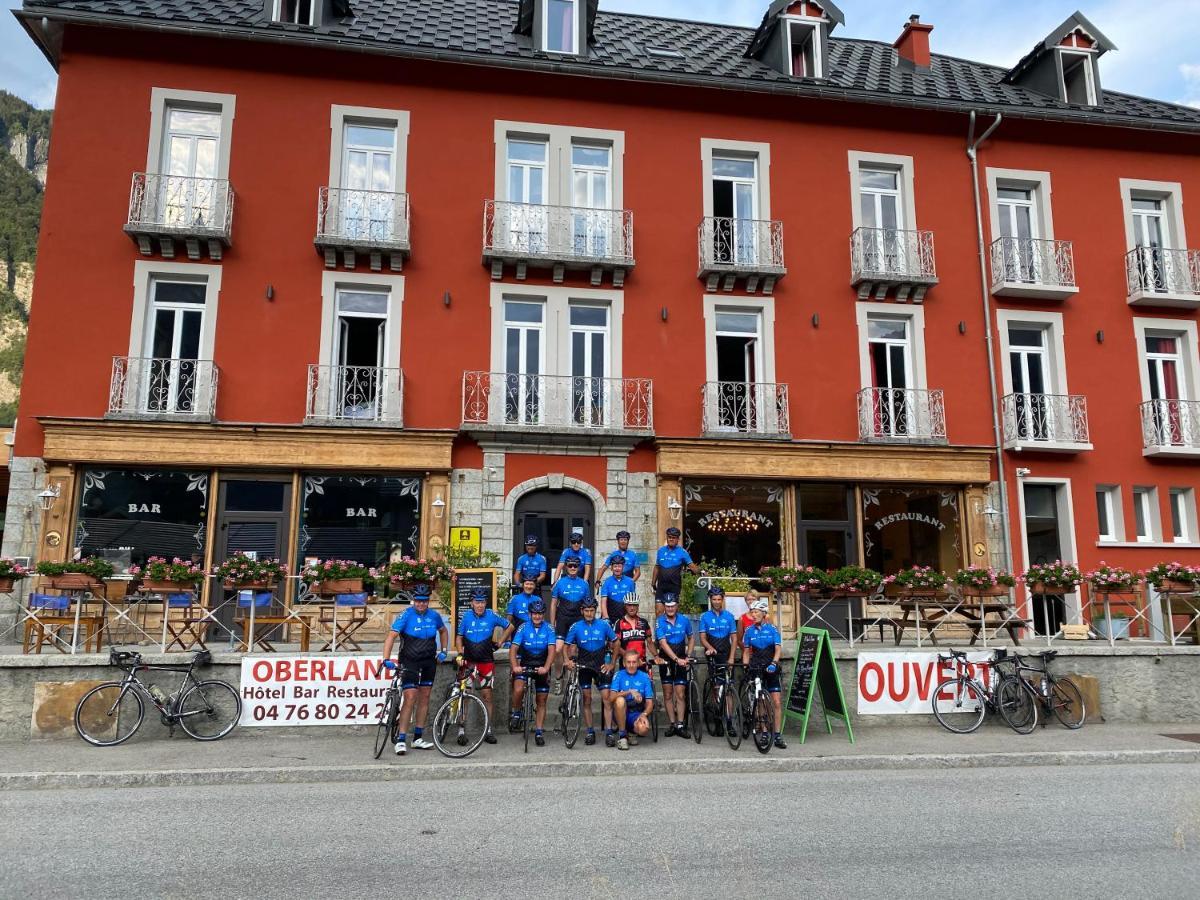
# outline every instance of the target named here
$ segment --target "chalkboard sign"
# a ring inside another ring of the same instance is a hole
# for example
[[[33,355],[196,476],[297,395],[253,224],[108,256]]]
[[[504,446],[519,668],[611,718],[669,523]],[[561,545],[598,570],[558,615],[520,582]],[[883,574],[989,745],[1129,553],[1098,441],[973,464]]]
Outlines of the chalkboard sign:
[[[481,586],[489,593],[489,608],[495,610],[497,599],[498,571],[494,569],[464,569],[455,571],[452,600],[452,634],[457,633],[457,628],[463,614],[470,610],[472,593]]]
[[[815,694],[820,693],[827,733],[832,733],[831,719],[836,718],[845,722],[849,742],[854,743],[853,734],[828,631],[805,627],[800,629],[795,649],[793,671],[784,711],[784,717],[800,719],[801,726],[799,742],[804,743]]]

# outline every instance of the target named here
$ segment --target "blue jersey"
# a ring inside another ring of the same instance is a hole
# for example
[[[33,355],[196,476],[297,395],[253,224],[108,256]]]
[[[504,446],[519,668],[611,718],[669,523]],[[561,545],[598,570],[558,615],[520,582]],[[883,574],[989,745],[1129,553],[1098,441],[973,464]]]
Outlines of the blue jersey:
[[[530,603],[541,598],[538,593],[529,594],[521,593],[514,595],[507,605],[505,613],[512,619],[516,619],[516,624],[522,624],[530,621],[530,616],[528,610]]]
[[[409,607],[393,622],[392,631],[404,637],[399,659],[404,662],[427,662],[435,657],[437,652],[436,638],[439,632],[445,625],[439,613],[433,610],[427,610],[423,615],[416,612],[415,608]]]
[[[605,566],[611,567],[615,559],[624,559],[624,573],[630,573],[639,566],[639,561],[636,552],[629,550],[622,550],[618,549],[609,554],[605,561]]]
[[[527,577],[535,579],[539,576],[548,572],[548,566],[546,558],[538,552],[531,556],[527,553],[523,553],[517,560],[514,566],[514,570],[518,577],[518,584]]]
[[[603,665],[606,652],[616,636],[608,620],[596,619],[589,623],[585,620],[575,622],[568,631],[565,640],[566,644],[574,645],[579,649],[577,661],[580,665],[597,670]]]
[[[643,696],[643,701],[654,698],[652,681],[646,672],[639,670],[631,675],[623,668],[614,674],[609,690],[614,694],[627,694],[631,691],[637,691]]]
[[[556,644],[557,637],[555,631],[547,622],[543,621],[541,625],[536,627],[531,623],[522,624],[513,639],[513,644],[519,648],[519,656],[522,665],[543,665],[547,659],[548,648]]]
[[[577,551],[569,547],[561,553],[558,565],[563,566],[571,559],[575,559],[579,560],[581,573],[584,566],[591,566],[593,559],[591,552],[586,548],[581,548]]]
[[[736,633],[737,625],[737,619],[727,610],[722,610],[719,614],[709,610],[702,614],[699,624],[699,632],[708,636],[709,642],[718,653],[723,656],[728,654],[731,645],[732,635]]]
[[[658,641],[665,640],[676,655],[683,655],[686,650],[687,639],[692,633],[692,626],[691,621],[688,617],[677,614],[673,622],[665,615],[659,617],[656,623],[655,636]]]
[[[636,595],[636,583],[629,577],[623,575],[619,578],[608,574],[602,583],[600,590],[600,595],[608,600],[608,613],[611,618],[624,614],[624,598]]]
[[[495,649],[494,634],[496,628],[505,629],[509,622],[488,608],[482,616],[477,616],[473,610],[467,610],[462,616],[456,633],[463,638],[463,649],[466,659],[471,662],[492,662]]]
[[[689,553],[681,546],[671,547],[663,545],[657,552],[656,563],[659,570],[656,585],[656,589],[659,594],[670,593],[678,594],[682,588],[682,568],[693,563]]]
[[[557,612],[572,617],[580,615],[580,602],[590,594],[590,587],[587,581],[578,577],[564,576],[556,582],[552,592],[552,597],[558,599]]]
[[[774,661],[774,648],[782,643],[780,634],[774,625],[765,622],[761,624],[754,624],[747,628],[743,637],[744,646],[751,648],[751,665],[757,667],[765,667]]]

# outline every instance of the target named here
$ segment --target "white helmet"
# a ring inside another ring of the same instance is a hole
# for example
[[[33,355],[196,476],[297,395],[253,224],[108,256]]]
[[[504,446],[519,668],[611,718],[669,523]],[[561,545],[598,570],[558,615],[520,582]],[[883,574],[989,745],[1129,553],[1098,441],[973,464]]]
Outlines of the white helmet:
[[[769,611],[769,601],[766,599],[757,599],[750,606],[751,610],[767,612]]]

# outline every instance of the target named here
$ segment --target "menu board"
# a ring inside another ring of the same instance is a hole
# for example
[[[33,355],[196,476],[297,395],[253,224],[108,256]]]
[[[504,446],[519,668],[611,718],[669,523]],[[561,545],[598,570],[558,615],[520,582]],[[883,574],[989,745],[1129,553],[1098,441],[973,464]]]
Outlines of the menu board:
[[[799,718],[801,725],[799,741],[804,743],[815,695],[820,693],[826,730],[832,734],[831,718],[844,721],[849,741],[854,742],[853,733],[828,631],[805,627],[800,629],[795,647],[793,672],[784,710],[784,718]]]

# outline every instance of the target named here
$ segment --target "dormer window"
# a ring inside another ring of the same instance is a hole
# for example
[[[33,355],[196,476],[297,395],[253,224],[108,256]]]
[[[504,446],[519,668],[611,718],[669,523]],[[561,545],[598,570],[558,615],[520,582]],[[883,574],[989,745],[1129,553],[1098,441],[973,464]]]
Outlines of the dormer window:
[[[1035,46],[1002,79],[1003,83],[1016,85],[1076,106],[1100,106],[1103,98],[1098,59],[1117,47],[1080,13],[1075,13]]]
[[[795,77],[820,78],[824,76],[822,64],[820,33],[818,24],[791,20],[788,25],[789,51],[788,55],[791,62],[791,75]]]
[[[594,26],[600,0],[519,0],[517,8],[517,18],[513,33],[519,36],[518,44],[523,47],[547,53],[577,56],[587,56],[594,39]]]
[[[314,23],[313,19],[315,8],[315,0],[273,0],[272,21],[284,24],[300,25],[312,27]]]
[[[546,0],[545,6],[543,44],[545,51],[553,53],[578,54],[579,16],[581,0]]]
[[[1092,54],[1088,52],[1063,51],[1059,52],[1063,91],[1062,99],[1068,103],[1093,106],[1097,104]]]
[[[829,34],[840,24],[844,24],[844,16],[831,0],[773,0],[745,55],[759,60],[782,74],[798,78],[824,78],[827,41]]]

